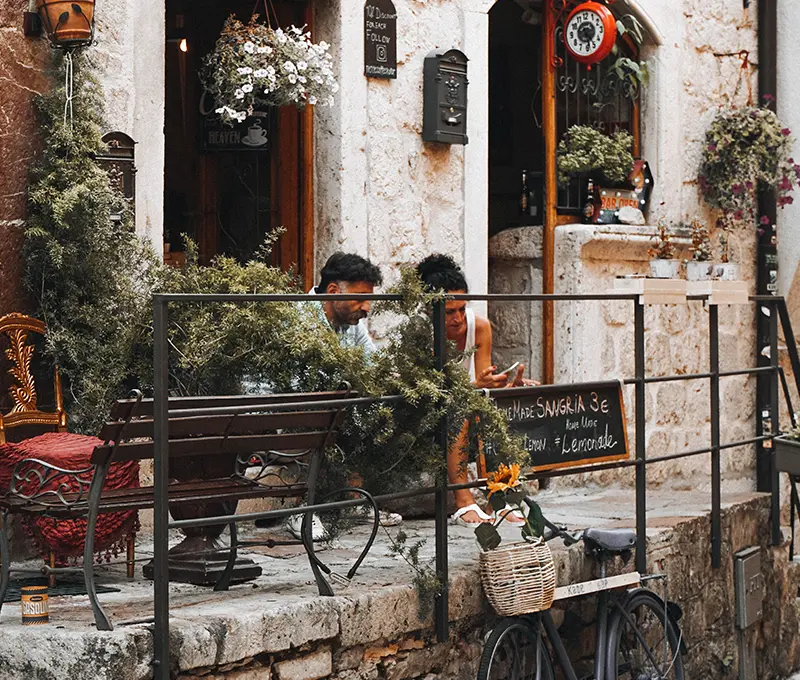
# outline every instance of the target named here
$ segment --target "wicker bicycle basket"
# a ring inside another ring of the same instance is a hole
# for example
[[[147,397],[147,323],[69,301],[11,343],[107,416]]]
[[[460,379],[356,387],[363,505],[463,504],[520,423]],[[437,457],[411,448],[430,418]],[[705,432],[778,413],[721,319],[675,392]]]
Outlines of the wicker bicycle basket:
[[[544,540],[540,538],[534,543],[523,542],[511,544],[480,553],[480,573],[485,594],[495,611],[502,616],[514,616],[548,609],[552,604],[555,588],[555,567],[550,549]]]

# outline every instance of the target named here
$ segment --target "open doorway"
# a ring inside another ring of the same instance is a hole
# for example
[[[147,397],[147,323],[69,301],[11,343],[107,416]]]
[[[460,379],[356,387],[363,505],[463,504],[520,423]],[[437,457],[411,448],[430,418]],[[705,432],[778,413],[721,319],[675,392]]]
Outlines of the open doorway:
[[[544,144],[541,127],[541,15],[530,0],[498,0],[489,13],[489,236],[511,227],[542,224],[544,208],[543,199]]]
[[[272,253],[272,263],[287,270],[293,268],[304,278],[311,274],[305,253],[313,253],[313,226],[310,215],[311,150],[310,115],[293,107],[266,107],[238,125],[226,128],[214,113],[214,103],[205,94],[198,75],[204,57],[213,47],[227,17],[232,14],[246,22],[253,11],[253,0],[167,0],[165,123],[165,241],[171,249],[181,249],[184,233],[197,242],[199,261],[205,265],[218,255],[229,255],[243,262],[254,257],[268,235],[280,227],[284,230]],[[308,3],[293,0],[273,0],[270,4],[281,26],[309,24]]]

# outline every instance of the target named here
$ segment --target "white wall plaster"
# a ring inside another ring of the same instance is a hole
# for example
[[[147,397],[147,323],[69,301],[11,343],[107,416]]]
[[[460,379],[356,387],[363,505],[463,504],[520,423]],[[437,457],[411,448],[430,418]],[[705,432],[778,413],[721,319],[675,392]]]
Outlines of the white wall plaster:
[[[165,15],[164,0],[141,0],[129,3],[98,0],[95,11],[97,47],[90,51],[90,56],[101,70],[106,102],[106,111],[109,129],[122,131],[135,139],[136,183],[136,230],[151,240],[157,252],[161,252],[163,237],[164,153],[164,86],[165,70],[164,55]]]

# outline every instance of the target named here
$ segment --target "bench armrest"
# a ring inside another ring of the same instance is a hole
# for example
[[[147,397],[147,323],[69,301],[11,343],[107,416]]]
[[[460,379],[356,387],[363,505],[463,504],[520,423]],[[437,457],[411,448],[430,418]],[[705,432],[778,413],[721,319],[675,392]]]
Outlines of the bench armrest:
[[[9,495],[46,506],[59,507],[69,507],[86,502],[94,471],[94,466],[77,470],[64,469],[35,458],[20,460],[13,468]]]

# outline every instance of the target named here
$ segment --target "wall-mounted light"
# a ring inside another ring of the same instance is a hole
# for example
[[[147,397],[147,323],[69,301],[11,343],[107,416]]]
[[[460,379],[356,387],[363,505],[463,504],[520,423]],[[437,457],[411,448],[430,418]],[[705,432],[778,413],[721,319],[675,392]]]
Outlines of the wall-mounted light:
[[[179,41],[178,46],[180,50],[180,51],[185,53],[188,52],[188,46],[186,38],[181,38]]]

